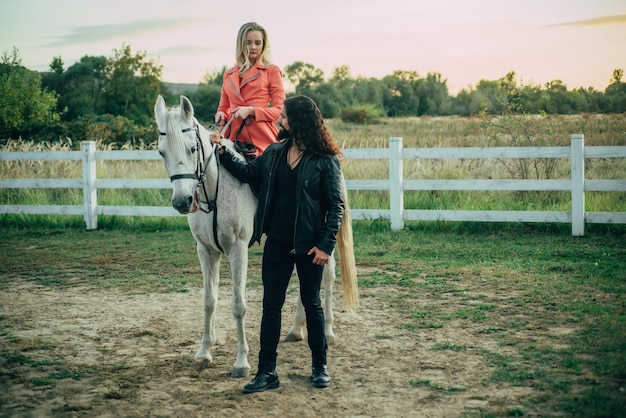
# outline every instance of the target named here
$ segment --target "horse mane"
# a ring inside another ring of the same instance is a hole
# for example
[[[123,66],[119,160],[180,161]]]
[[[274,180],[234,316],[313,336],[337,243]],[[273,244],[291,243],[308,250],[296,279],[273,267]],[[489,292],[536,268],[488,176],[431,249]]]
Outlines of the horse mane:
[[[181,156],[185,155],[187,149],[185,145],[185,139],[182,130],[189,127],[183,127],[180,122],[181,116],[180,108],[173,108],[168,111],[166,115],[166,132],[168,139],[168,145],[171,151],[174,155]]]

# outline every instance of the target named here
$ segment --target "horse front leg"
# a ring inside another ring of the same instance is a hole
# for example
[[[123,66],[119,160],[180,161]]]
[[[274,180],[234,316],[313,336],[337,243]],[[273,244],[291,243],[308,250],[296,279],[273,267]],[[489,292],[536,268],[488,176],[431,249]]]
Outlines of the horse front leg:
[[[221,254],[219,252],[210,250],[206,245],[197,242],[197,252],[201,267],[203,277],[204,289],[204,325],[202,341],[200,346],[194,357],[197,362],[201,362],[206,361],[210,363],[212,362],[211,350],[217,341],[215,325],[215,312],[217,307],[218,299],[219,270]]]
[[[234,244],[229,253],[229,258],[232,275],[232,304],[231,302],[232,313],[236,321],[237,327],[237,357],[232,370],[231,377],[245,377],[249,376],[250,366],[248,360],[248,355],[249,349],[246,337],[245,326],[245,320],[247,309],[245,293],[246,287],[248,259],[248,243],[242,241]]]
[[[333,289],[333,284],[335,280],[335,269],[336,263],[334,257],[331,257],[323,272],[322,283],[324,290],[324,305],[323,303],[325,326],[325,335],[328,344],[334,343],[335,335],[333,329],[334,319],[334,315],[332,303]],[[303,339],[303,331],[306,324],[306,316],[304,308],[299,296],[293,324],[284,341],[299,341]]]

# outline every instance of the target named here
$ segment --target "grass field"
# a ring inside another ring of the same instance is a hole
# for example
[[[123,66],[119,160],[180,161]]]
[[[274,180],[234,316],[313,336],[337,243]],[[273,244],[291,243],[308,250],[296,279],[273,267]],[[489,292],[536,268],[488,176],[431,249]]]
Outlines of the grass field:
[[[500,224],[431,224],[409,223],[403,231],[391,232],[385,222],[358,221],[354,226],[357,265],[363,306],[381,306],[379,313],[394,319],[373,337],[386,345],[402,339],[413,341],[416,362],[426,353],[471,365],[478,362],[486,371],[467,380],[438,381],[418,370],[405,384],[404,390],[435,395],[432,403],[461,399],[471,393],[496,393],[510,390],[507,404],[487,403],[477,409],[465,409],[461,416],[554,416],[609,417],[625,416],[626,401],[626,227],[593,227],[586,237],[570,237],[567,227]],[[97,231],[41,225],[35,228],[3,228],[0,246],[0,293],[8,299],[26,286],[50,292],[121,292],[125,294],[183,293],[202,286],[193,241],[183,219],[176,218],[163,224],[147,218],[132,226],[104,220]],[[42,393],[54,393],[56,386],[73,379],[88,385],[94,380],[113,379],[121,388],[123,377],[103,366],[77,367],[71,358],[58,355],[60,347],[49,339],[21,339],[11,313],[0,307],[0,368],[5,384],[41,387]],[[251,249],[248,290],[259,289],[260,248]],[[0,397],[0,405],[16,404],[14,399]]]

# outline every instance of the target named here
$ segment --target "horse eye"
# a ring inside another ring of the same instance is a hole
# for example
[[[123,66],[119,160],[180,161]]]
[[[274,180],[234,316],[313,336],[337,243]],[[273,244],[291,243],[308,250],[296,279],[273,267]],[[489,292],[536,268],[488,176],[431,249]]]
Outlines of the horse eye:
[[[193,146],[191,149],[191,153],[195,153],[197,149],[197,146]]]

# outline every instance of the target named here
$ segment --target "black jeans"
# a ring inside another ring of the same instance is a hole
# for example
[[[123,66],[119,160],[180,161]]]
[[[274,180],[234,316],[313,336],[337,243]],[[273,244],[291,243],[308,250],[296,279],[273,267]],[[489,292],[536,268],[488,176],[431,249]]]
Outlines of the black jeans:
[[[285,300],[287,288],[295,265],[300,285],[300,295],[305,311],[308,336],[308,342],[312,355],[312,366],[316,367],[326,365],[327,344],[324,331],[324,315],[320,298],[320,289],[324,267],[313,264],[313,255],[309,256],[305,254],[290,254],[291,244],[274,239],[268,237],[265,244],[262,263],[262,280],[264,288],[263,301],[263,310],[260,333],[260,346],[258,371],[273,371],[276,367],[277,351],[281,330],[281,312]]]

